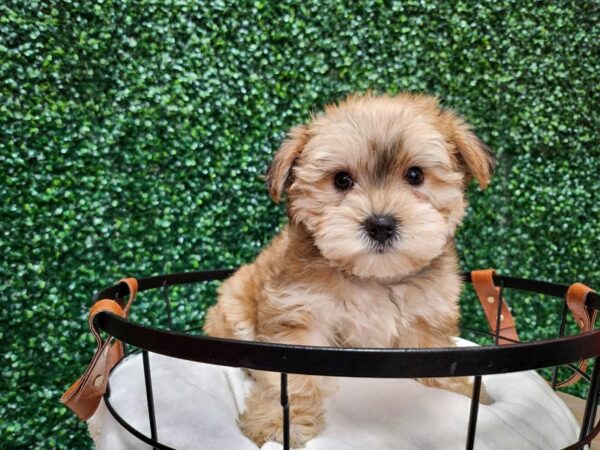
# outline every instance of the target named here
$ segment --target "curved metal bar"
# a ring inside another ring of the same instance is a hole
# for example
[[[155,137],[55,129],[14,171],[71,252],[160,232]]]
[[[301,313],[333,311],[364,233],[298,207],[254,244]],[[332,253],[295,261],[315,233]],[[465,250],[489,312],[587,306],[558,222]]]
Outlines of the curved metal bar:
[[[138,292],[141,292],[162,287],[166,281],[169,286],[202,282],[216,281],[225,279],[235,272],[236,269],[218,269],[214,270],[195,272],[187,272],[156,276],[145,278],[137,279],[138,283]],[[93,300],[95,302],[100,299],[107,298],[115,299],[118,297],[122,297],[128,294],[128,289],[126,285],[122,283],[118,283],[100,291],[94,295]]]
[[[177,450],[174,448],[168,446],[148,437],[129,424],[114,408],[110,402],[110,388],[109,385],[103,398],[109,412],[122,427],[131,434],[143,442],[160,450]],[[592,430],[585,437],[561,450],[578,450],[589,444],[600,432],[600,422],[598,422]],[[117,365],[121,363],[122,359]]]
[[[104,394],[103,398],[109,412],[121,426],[131,434],[143,442],[160,450],[177,450],[173,448],[165,445],[153,439],[148,437],[139,431],[131,425],[124,419],[119,415],[110,402],[109,397],[110,397],[109,392],[111,391],[107,388],[107,393]]]
[[[139,292],[157,288],[162,286],[166,282],[171,286],[175,285],[222,280],[227,278],[234,273],[237,269],[219,269],[215,270],[178,273],[138,279],[138,288]],[[548,295],[555,297],[564,297],[569,286],[546,282],[498,275],[494,275],[493,279],[496,285],[503,283],[505,288],[514,289]],[[122,297],[128,294],[128,288],[122,283],[107,287],[96,293],[93,298],[94,302],[103,298],[113,298]],[[586,305],[595,309],[600,310],[600,293],[592,292],[586,297]],[[465,282],[471,282],[471,272],[462,272],[461,276]]]
[[[590,444],[594,438],[600,434],[600,420],[595,426],[585,437],[580,439],[576,442],[566,447],[561,450],[580,450],[584,448],[584,446]]]
[[[600,354],[600,329],[579,335],[533,342],[500,346],[448,348],[412,348],[390,349],[320,347],[289,345],[213,338],[204,336],[192,336],[135,324],[108,312],[101,312],[96,319],[96,325],[102,330],[122,341],[148,351],[191,361],[268,371],[313,375],[353,377],[410,378],[468,376],[494,374],[529,370],[554,366],[592,357]]]
[[[462,376],[476,376],[521,371],[556,366],[600,355],[600,329],[580,335],[504,346],[448,348],[366,349],[297,346],[221,339],[170,332],[135,324],[109,313],[100,313],[96,320],[97,326],[118,339],[141,349],[173,357],[212,364],[279,372],[329,376],[407,378]],[[160,287],[166,284],[174,285],[225,279],[234,272],[231,268],[211,271],[182,273],[152,277],[138,280],[140,292]],[[504,287],[564,298],[568,286],[545,282],[496,275],[493,282]],[[108,410],[125,429],[142,441],[156,448],[168,450],[173,449],[140,433],[122,418],[111,405],[108,390],[104,397]],[[600,423],[593,427],[591,422],[582,433],[581,439],[564,450],[576,449],[588,444],[600,431]],[[127,286],[118,283],[97,293],[93,299],[110,298],[117,299],[127,294]],[[585,305],[600,310],[600,295],[590,292]],[[463,279],[470,283],[470,273],[462,273]]]

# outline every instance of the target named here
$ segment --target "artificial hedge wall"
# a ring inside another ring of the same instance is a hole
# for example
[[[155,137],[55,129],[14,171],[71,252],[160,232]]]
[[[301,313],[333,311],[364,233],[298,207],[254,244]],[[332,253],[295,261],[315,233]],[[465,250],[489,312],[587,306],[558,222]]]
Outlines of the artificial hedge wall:
[[[75,0],[7,0],[0,5],[0,215],[0,349],[0,447],[5,448],[90,448],[84,425],[57,402],[61,393],[82,371],[93,352],[84,321],[92,293],[124,275],[147,276],[153,274],[237,265],[252,259],[283,221],[283,209],[269,202],[260,177],[287,128],[308,118],[311,110],[353,91],[424,91],[442,96],[445,103],[461,111],[500,157],[499,171],[487,192],[470,189],[471,209],[460,235],[459,244],[464,268],[496,266],[502,273],[565,282],[580,280],[600,287],[599,195],[600,5],[598,1],[374,1],[348,2],[187,1],[91,2]],[[514,306],[532,338],[554,329],[556,309],[536,306],[526,297],[522,306]],[[199,324],[209,294],[186,310]],[[480,313],[465,301],[465,321],[481,321]],[[138,316],[150,321],[141,305]]]

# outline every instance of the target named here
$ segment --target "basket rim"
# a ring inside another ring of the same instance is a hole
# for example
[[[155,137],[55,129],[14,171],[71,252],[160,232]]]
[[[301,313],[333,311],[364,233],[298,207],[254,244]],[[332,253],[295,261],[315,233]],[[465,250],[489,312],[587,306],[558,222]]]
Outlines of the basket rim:
[[[284,373],[348,377],[393,378],[419,378],[488,375],[553,367],[600,355],[600,329],[577,335],[499,346],[428,348],[352,348],[303,346],[227,339],[193,335],[141,325],[107,312],[101,312],[95,319],[96,326],[115,338],[141,349],[171,357],[211,364]],[[224,279],[233,273],[233,268],[207,271],[178,273],[138,279],[140,292],[161,287]],[[569,286],[541,281],[495,275],[494,282],[510,288],[563,298]],[[94,296],[94,300],[105,298],[117,299],[127,294],[127,287],[121,283],[103,289]],[[586,306],[600,310],[600,295],[593,292],[586,299]],[[470,282],[470,273],[462,273],[464,281]]]

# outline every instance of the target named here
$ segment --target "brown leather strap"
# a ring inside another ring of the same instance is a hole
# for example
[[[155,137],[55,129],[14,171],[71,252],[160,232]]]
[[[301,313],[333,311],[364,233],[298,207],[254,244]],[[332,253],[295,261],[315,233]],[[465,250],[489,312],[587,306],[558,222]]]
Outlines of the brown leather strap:
[[[94,324],[95,317],[101,312],[110,312],[124,318],[128,317],[129,310],[137,294],[137,280],[129,278],[118,281],[127,284],[129,291],[129,298],[124,308],[119,305],[114,299],[103,299],[96,302],[90,310],[88,321],[89,327],[97,342],[97,348],[93,358],[83,375],[74,383],[68,389],[61,398],[61,402],[74,411],[81,420],[86,420],[91,417],[96,410],[106,389],[110,370],[123,358],[124,354],[122,343],[110,337],[104,342]]]
[[[131,306],[137,295],[138,291],[138,281],[134,278],[123,278],[117,283],[125,283],[128,287],[129,294],[129,298],[124,308],[125,313],[127,317],[129,313]]]
[[[597,310],[587,307],[585,303],[587,296],[590,292],[594,292],[591,288],[581,283],[573,283],[568,289],[565,295],[565,300],[569,309],[574,317],[575,321],[580,329],[580,334],[591,331],[595,322],[597,314]],[[578,372],[574,372],[569,378],[557,384],[556,387],[559,388],[565,387],[576,383],[582,377]],[[583,360],[579,362],[579,370],[584,374],[587,368],[587,360]]]
[[[498,323],[498,308],[500,300],[500,289],[494,285],[493,278],[495,270],[490,269],[478,270],[471,272],[472,283],[482,306],[491,331],[499,336],[498,343],[502,345],[520,341],[518,335],[515,322],[509,308],[503,298],[501,301],[500,320]],[[499,322],[499,332],[497,332],[497,326]]]

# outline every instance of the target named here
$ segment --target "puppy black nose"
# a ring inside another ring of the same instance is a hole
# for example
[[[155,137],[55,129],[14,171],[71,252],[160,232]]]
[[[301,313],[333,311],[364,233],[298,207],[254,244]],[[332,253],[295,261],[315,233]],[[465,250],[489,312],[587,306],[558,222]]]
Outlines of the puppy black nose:
[[[370,217],[365,221],[364,225],[367,232],[371,238],[382,244],[394,236],[397,227],[396,221],[392,216],[384,215],[375,215]]]

